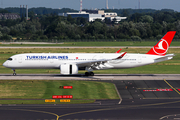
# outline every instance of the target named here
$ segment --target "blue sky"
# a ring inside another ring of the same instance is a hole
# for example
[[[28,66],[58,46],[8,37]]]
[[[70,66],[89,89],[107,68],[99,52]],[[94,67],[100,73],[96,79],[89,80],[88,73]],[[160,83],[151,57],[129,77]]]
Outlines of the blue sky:
[[[79,10],[80,4],[80,0],[0,0],[0,6],[1,8],[10,7],[18,7],[21,5],[28,5],[29,7],[30,8],[34,7],[38,7],[57,8],[70,8],[74,9]],[[142,9],[148,8],[160,10],[161,9],[172,9],[176,11],[180,11],[180,0],[140,0],[141,1],[141,3],[140,5]],[[138,8],[138,0],[109,0],[109,8],[116,8],[120,9],[127,8],[134,8],[132,9]],[[106,0],[83,0],[83,8],[90,9],[94,8],[92,9],[99,8],[97,9],[105,8],[105,4]]]

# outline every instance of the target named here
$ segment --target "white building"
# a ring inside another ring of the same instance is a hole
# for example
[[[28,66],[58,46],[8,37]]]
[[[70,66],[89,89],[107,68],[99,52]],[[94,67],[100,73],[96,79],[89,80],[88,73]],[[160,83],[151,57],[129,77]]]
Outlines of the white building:
[[[97,19],[104,20],[106,18],[111,19],[109,20],[113,21],[115,17],[117,23],[122,20],[125,19],[127,19],[127,17],[123,17],[117,16],[117,13],[104,13],[104,10],[86,10],[88,11],[83,11],[76,13],[59,13],[60,16],[66,16],[70,15],[73,17],[71,18],[81,17],[85,18],[90,22],[92,22],[96,20]]]

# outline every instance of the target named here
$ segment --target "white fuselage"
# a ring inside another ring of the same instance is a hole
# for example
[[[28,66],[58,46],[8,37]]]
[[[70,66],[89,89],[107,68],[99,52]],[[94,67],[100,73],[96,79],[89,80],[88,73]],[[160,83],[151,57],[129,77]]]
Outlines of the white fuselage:
[[[59,69],[62,64],[77,64],[78,68],[85,67],[89,66],[89,63],[91,63],[91,61],[96,61],[100,60],[107,59],[107,62],[102,63],[100,62],[95,63],[93,67],[94,71],[96,69],[117,69],[130,68],[137,67],[145,65],[163,61],[171,59],[173,57],[158,60],[154,60],[162,57],[162,56],[153,55],[141,54],[134,54],[128,53],[121,59],[111,60],[118,57],[123,53],[116,54],[114,53],[29,53],[27,54],[18,54],[11,57],[12,59],[13,60],[8,60],[2,65],[8,68],[15,69]]]

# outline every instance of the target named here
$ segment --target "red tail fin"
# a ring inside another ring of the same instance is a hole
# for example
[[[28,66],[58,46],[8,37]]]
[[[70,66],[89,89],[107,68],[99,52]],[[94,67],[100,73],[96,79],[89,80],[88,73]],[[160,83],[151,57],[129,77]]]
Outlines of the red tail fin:
[[[145,54],[158,55],[164,56],[166,53],[171,43],[171,42],[173,39],[176,33],[176,31],[169,31],[171,32],[167,32],[166,34],[154,47],[147,53]]]

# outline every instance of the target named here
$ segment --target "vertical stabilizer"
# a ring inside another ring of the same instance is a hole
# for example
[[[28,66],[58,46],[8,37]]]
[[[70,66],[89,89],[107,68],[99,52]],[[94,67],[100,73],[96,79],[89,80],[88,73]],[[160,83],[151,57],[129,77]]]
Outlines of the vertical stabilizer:
[[[167,52],[172,40],[173,40],[174,37],[176,33],[176,31],[169,31],[171,32],[167,32],[165,36],[152,48],[151,49],[148,53],[145,54],[157,55],[164,56]]]

